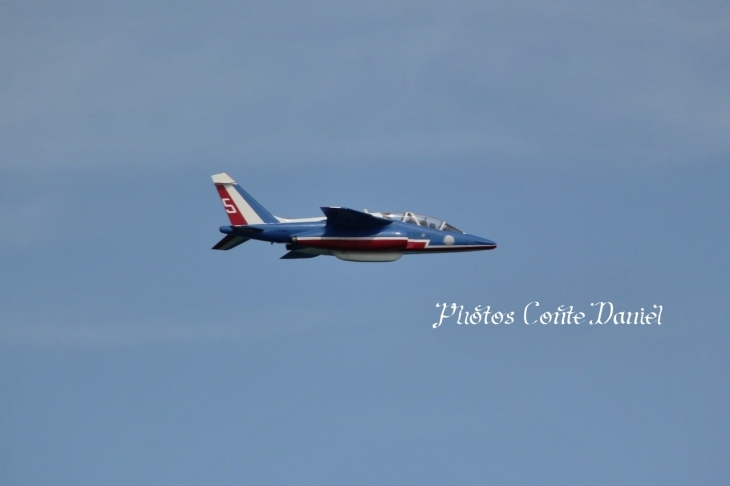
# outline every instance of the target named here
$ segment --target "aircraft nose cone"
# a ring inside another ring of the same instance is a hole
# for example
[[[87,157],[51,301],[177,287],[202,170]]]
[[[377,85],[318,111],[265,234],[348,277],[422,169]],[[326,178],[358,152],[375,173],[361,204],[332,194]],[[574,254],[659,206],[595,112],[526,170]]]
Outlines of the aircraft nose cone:
[[[497,247],[497,245],[494,241],[484,238],[479,237],[475,237],[475,244],[480,245],[489,246],[493,247],[489,249],[493,249]]]

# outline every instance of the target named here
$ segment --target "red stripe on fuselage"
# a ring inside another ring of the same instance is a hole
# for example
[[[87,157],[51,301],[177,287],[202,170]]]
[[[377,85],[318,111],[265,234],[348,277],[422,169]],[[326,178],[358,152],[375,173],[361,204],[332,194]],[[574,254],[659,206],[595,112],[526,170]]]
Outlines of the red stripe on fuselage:
[[[247,222],[231,196],[223,185],[216,185],[216,188],[232,225],[247,225]]]
[[[306,237],[302,238],[297,238],[296,243],[308,247],[332,250],[373,251],[406,250],[408,242],[406,238],[325,238],[316,237],[309,238]]]

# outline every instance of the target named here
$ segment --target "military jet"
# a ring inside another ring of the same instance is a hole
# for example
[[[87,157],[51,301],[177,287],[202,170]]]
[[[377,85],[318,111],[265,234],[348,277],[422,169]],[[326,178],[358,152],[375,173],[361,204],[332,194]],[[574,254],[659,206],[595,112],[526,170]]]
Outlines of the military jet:
[[[268,211],[226,173],[211,176],[231,224],[218,229],[226,236],[211,249],[218,250],[229,250],[251,239],[267,242],[285,244],[288,251],[281,259],[313,258],[322,255],[334,256],[342,260],[361,262],[389,262],[397,260],[404,254],[424,254],[488,250],[496,249],[496,243],[487,239],[467,234],[439,219],[410,212],[369,212],[340,207],[321,207],[325,216],[300,219],[288,219],[275,216]]]

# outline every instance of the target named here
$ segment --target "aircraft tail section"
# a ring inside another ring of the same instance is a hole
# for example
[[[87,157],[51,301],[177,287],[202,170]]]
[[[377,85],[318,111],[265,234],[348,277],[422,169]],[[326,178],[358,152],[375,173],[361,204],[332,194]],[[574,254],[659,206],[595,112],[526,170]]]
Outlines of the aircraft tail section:
[[[225,210],[233,226],[268,223],[277,223],[278,219],[267,210],[259,203],[239,185],[227,173],[222,173],[211,176],[223,204]]]

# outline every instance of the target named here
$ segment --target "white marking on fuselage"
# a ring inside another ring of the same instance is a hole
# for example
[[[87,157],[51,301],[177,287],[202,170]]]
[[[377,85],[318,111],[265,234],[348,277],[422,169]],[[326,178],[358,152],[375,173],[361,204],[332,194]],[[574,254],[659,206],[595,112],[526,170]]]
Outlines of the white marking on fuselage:
[[[278,221],[282,223],[290,223],[321,222],[326,220],[326,217],[299,218],[289,219],[291,218],[284,218],[275,216]]]

